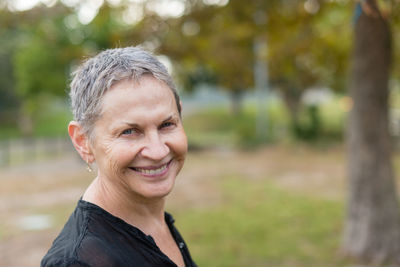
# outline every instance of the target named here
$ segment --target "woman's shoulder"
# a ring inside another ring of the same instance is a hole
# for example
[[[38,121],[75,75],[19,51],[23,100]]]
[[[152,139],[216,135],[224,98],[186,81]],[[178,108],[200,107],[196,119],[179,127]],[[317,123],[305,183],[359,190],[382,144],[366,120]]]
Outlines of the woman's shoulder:
[[[109,267],[118,266],[123,266],[117,257],[114,255],[112,247],[109,243],[97,236],[88,234],[83,236],[80,242],[68,244],[67,243],[55,244],[52,247],[43,259],[41,263],[42,267],[58,266],[65,267],[100,267],[105,266]]]
[[[91,255],[106,255],[107,247],[103,244],[107,244],[101,238],[101,233],[95,235],[90,229],[93,222],[92,215],[93,210],[84,202],[80,200],[77,205],[74,211],[71,215],[61,231],[54,241],[51,247],[42,260],[41,266],[99,266],[90,264]],[[100,222],[94,222],[97,224]]]

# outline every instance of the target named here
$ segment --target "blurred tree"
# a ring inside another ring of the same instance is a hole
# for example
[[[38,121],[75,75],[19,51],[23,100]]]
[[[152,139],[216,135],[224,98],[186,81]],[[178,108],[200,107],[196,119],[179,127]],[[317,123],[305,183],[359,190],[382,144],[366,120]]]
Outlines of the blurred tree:
[[[141,40],[151,41],[158,52],[169,56],[174,63],[175,70],[186,89],[191,90],[201,83],[213,84],[229,91],[232,96],[232,110],[236,113],[240,113],[240,101],[242,93],[253,86],[253,68],[254,58],[252,50],[254,31],[254,23],[252,19],[252,5],[245,5],[244,9],[241,1],[232,1],[226,6],[207,5],[200,1],[187,1],[188,12],[181,17],[165,19],[153,12],[147,12],[143,20],[137,25],[136,29],[141,29],[130,33],[129,39],[137,42]]]
[[[0,78],[3,82],[0,91],[2,95],[0,103],[0,112],[6,110],[1,114],[7,114],[12,111],[16,114],[18,126],[23,134],[28,135],[33,134],[34,121],[41,111],[45,101],[51,101],[51,97],[66,97],[66,90],[70,72],[75,62],[81,59],[83,55],[94,54],[99,50],[117,46],[122,38],[119,34],[121,27],[114,18],[118,18],[121,10],[104,4],[94,19],[87,25],[80,22],[77,15],[78,10],[74,7],[68,7],[59,2],[50,8],[40,4],[32,9],[21,12],[11,12],[4,6],[0,7],[2,27],[0,31],[3,40],[0,46],[5,49],[0,53],[1,61],[0,67],[5,69],[1,73]]]
[[[348,23],[349,14],[345,5],[335,1],[325,1],[308,0],[304,1],[282,1],[279,6],[269,13],[268,27],[269,51],[268,61],[271,62],[269,69],[271,82],[271,86],[279,89],[283,96],[291,118],[291,127],[296,137],[305,138],[315,135],[318,125],[303,125],[300,117],[302,108],[301,97],[304,91],[312,87],[327,87],[340,92],[345,90],[345,84],[347,73],[347,66],[348,50],[350,46],[349,38],[350,34]],[[317,106],[307,109],[311,121],[320,122]]]
[[[111,47],[142,44],[147,48],[168,56],[173,61],[174,71],[185,88],[191,90],[201,83],[208,83],[227,90],[232,96],[232,109],[239,113],[242,93],[254,87],[253,72],[255,57],[253,49],[256,38],[264,38],[268,43],[265,53],[265,60],[268,61],[271,86],[282,93],[292,119],[292,129],[304,132],[304,120],[299,120],[299,114],[309,114],[310,121],[319,122],[317,107],[308,113],[303,113],[300,98],[305,89],[315,86],[328,87],[339,91],[344,90],[346,78],[350,26],[348,22],[350,14],[343,1],[320,0],[285,1],[277,0],[252,0],[245,2],[238,0],[222,1],[184,0],[185,10],[180,16],[165,16],[148,7],[159,0],[137,1],[126,1],[111,5],[105,0],[96,17],[86,25],[79,21],[79,9],[83,2],[77,2],[75,7],[64,7],[61,1],[51,8],[46,8],[42,5],[25,12],[15,12],[15,17],[19,45],[12,48],[17,54],[9,53],[8,58],[14,58],[14,68],[16,88],[26,110],[30,110],[28,102],[34,99],[30,95],[36,96],[63,93],[66,86],[66,79],[71,64],[84,55],[91,55],[102,49]],[[38,68],[46,79],[38,79]],[[313,125],[310,129],[317,131],[317,125]]]
[[[18,113],[19,100],[15,92],[15,81],[12,63],[12,57],[17,41],[17,34],[15,16],[9,11],[5,9],[0,9],[0,23],[3,27],[0,28],[0,36],[2,40],[0,43],[0,124],[5,125],[13,125],[16,121],[16,116],[14,115]]]
[[[96,53],[99,51],[110,48],[113,48],[121,45],[121,42],[126,38],[122,35],[125,34],[123,25],[117,20],[121,16],[122,8],[112,7],[106,3],[99,9],[99,11],[95,18],[87,25],[81,25],[80,27],[84,33],[82,40],[83,47],[90,48],[88,52]]]
[[[68,8],[59,3],[48,9],[42,5],[28,11],[15,13],[19,20],[17,26],[21,45],[15,46],[14,67],[16,88],[23,103],[23,109],[28,115],[33,109],[34,97],[45,94],[57,94],[64,91],[69,64],[84,54],[95,54],[98,50],[110,47],[141,44],[169,57],[173,62],[175,72],[186,89],[192,90],[200,83],[208,83],[227,90],[232,94],[232,108],[236,113],[240,112],[242,93],[254,87],[253,74],[255,57],[253,47],[256,39],[261,38],[268,40],[265,60],[269,61],[269,69],[272,86],[281,91],[292,117],[293,128],[299,128],[300,123],[298,119],[300,98],[303,90],[314,85],[322,85],[341,90],[345,78],[347,49],[345,19],[344,5],[337,2],[320,0],[288,1],[273,0],[269,1],[253,0],[247,2],[232,0],[227,4],[222,1],[185,0],[185,11],[182,16],[174,17],[162,16],[149,7],[155,0],[141,2],[122,1],[117,5],[111,5],[105,2],[94,19],[86,25],[78,21],[80,2],[73,8]],[[130,18],[133,4],[135,13],[143,12],[132,25],[125,21]],[[39,70],[48,79],[39,79],[34,70]],[[337,42],[338,36],[344,36],[342,42]]]
[[[349,44],[349,28],[347,23],[349,14],[344,4],[334,1],[319,1],[315,0],[297,1],[265,1],[253,0],[245,2],[237,0],[231,0],[226,6],[207,5],[202,1],[190,0],[184,15],[177,18],[162,18],[154,13],[146,15],[130,34],[129,39],[138,42],[144,40],[151,41],[158,52],[169,56],[174,62],[175,69],[186,87],[193,88],[199,83],[209,82],[228,90],[232,96],[233,110],[240,111],[240,101],[242,93],[254,87],[253,72],[255,57],[253,49],[256,38],[263,38],[268,40],[266,59],[269,63],[271,86],[282,92],[292,118],[293,128],[299,128],[300,122],[298,118],[300,106],[300,98],[304,90],[312,86],[323,86],[343,91],[346,78],[346,66]]]
[[[391,34],[387,18],[378,6],[376,0],[365,0],[357,5],[355,16],[354,45],[352,78],[350,92],[354,102],[348,127],[349,163],[350,193],[347,218],[345,227],[343,249],[350,256],[377,264],[387,261],[395,262],[396,266],[400,264],[400,217],[393,171],[391,160],[391,140],[388,130],[388,84],[392,54],[391,43]]]
[[[15,90],[21,102],[18,123],[20,129],[24,135],[29,135],[33,134],[34,119],[43,105],[43,101],[46,96],[65,96],[66,87],[69,68],[69,63],[72,59],[69,48],[70,44],[66,32],[63,19],[71,11],[63,5],[58,4],[50,9],[41,6],[25,12],[18,14],[20,21],[19,26],[19,43],[13,56],[13,64],[16,81],[15,86]]]

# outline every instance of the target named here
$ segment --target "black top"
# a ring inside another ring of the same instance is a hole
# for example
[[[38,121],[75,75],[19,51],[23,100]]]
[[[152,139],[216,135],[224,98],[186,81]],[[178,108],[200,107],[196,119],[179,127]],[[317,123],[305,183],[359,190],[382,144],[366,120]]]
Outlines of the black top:
[[[177,265],[160,250],[151,236],[145,234],[137,228],[114,216],[98,206],[80,199],[76,208],[72,214],[59,235],[53,242],[52,246],[40,263],[42,267],[56,266],[61,267],[83,266],[87,267],[136,266],[144,267],[151,266],[175,266]],[[182,254],[186,267],[196,266],[191,257],[187,247],[183,239],[173,224],[174,220],[171,215],[165,212],[165,219],[174,239],[178,246]]]

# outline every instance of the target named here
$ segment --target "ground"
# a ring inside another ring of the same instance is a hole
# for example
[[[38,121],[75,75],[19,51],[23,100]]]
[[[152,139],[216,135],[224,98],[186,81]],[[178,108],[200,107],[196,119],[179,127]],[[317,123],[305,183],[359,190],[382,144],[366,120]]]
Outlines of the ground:
[[[315,195],[322,198],[337,200],[345,199],[345,173],[346,169],[344,148],[340,146],[325,148],[311,148],[304,146],[268,146],[254,150],[237,150],[225,148],[190,152],[184,167],[177,181],[175,189],[169,197],[167,210],[186,209],[206,209],[215,205],[222,200],[216,181],[221,177],[233,176],[252,181],[256,181],[260,179],[269,179],[281,187],[293,191]],[[63,157],[47,161],[38,162],[0,169],[0,266],[38,266],[41,259],[48,249],[72,210],[76,202],[92,179],[94,174],[86,171],[85,166],[75,154],[68,154]]]

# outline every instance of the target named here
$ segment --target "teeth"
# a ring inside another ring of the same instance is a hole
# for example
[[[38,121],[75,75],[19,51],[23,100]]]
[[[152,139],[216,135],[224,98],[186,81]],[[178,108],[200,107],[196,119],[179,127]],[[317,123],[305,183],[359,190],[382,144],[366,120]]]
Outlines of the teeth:
[[[155,169],[147,169],[135,168],[135,170],[144,174],[151,175],[155,175],[160,173],[166,169],[167,168],[167,164],[164,165],[159,168]]]

